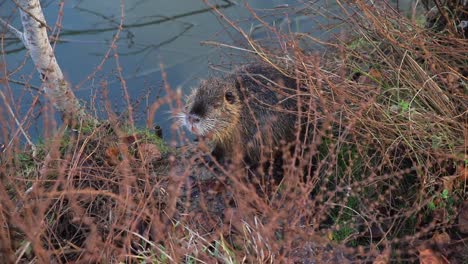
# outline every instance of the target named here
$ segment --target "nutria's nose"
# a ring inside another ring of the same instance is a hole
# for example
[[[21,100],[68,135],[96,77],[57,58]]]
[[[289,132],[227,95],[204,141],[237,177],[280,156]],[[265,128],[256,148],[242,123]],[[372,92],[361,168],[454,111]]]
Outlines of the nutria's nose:
[[[188,117],[188,119],[190,123],[195,123],[193,124],[200,122],[200,118],[196,115],[192,114],[189,114]]]

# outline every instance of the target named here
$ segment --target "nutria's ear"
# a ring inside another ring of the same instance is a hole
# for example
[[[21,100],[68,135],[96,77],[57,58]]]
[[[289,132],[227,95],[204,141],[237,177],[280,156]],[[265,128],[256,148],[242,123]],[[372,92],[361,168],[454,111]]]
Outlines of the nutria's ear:
[[[239,91],[241,87],[240,83],[241,79],[239,76],[237,79],[236,77],[235,84],[235,89]]]
[[[228,103],[233,104],[234,104],[236,99],[233,93],[231,92],[233,91],[229,91],[229,90],[225,92],[225,99]]]

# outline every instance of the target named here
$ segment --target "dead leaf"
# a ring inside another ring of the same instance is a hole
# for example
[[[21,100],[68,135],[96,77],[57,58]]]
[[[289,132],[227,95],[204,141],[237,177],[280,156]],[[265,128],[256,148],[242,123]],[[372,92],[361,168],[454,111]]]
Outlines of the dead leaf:
[[[363,84],[374,84],[377,82],[381,82],[383,76],[381,72],[379,70],[375,69],[370,69],[367,74],[364,74],[359,77],[357,81],[358,83]]]
[[[468,180],[468,167],[466,166],[459,166],[457,170],[458,170],[458,175],[461,181],[463,182],[467,182]]]
[[[123,142],[130,145],[133,144],[139,140],[139,139],[138,135],[134,134],[133,135],[129,135],[121,138],[122,142]]]
[[[447,219],[448,212],[447,212],[446,208],[438,208],[433,211],[433,220],[436,222],[444,222],[445,219]]]
[[[443,233],[436,233],[432,238],[433,242],[439,246],[441,246],[449,244],[451,240],[449,235],[445,232],[441,232]]]
[[[115,147],[108,147],[105,151],[105,153],[106,161],[109,165],[114,166],[120,163],[119,156],[120,156],[120,152],[118,148],[118,147],[113,146]]]
[[[390,263],[390,250],[387,248],[374,260],[373,264],[385,264]]]
[[[458,176],[444,176],[446,177],[442,177],[443,185],[444,189],[448,190],[451,193],[453,189],[454,183],[457,180]]]
[[[369,76],[373,77],[376,81],[381,81],[383,76],[382,75],[381,71],[380,71],[376,69],[370,69],[368,73],[369,75]]]
[[[419,256],[420,264],[449,264],[449,261],[444,257],[440,254],[429,248],[427,248],[425,249],[419,250]]]
[[[468,201],[464,201],[459,213],[458,218],[458,228],[461,233],[468,234]]]
[[[452,87],[456,85],[459,81],[460,77],[454,74],[450,73],[446,73],[445,76],[445,78],[441,78],[446,82],[447,86],[451,86]]]
[[[150,162],[160,160],[162,157],[161,151],[159,149],[157,145],[149,143],[143,143],[139,145],[139,150],[141,154],[141,158],[145,161]]]

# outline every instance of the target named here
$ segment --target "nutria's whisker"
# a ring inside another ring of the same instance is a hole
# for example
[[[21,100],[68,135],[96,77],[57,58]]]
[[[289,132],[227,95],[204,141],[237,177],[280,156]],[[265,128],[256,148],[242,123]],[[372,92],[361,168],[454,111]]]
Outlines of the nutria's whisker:
[[[180,113],[172,114],[170,115],[168,119],[170,120],[177,119],[184,119],[186,115],[185,113],[181,112]]]

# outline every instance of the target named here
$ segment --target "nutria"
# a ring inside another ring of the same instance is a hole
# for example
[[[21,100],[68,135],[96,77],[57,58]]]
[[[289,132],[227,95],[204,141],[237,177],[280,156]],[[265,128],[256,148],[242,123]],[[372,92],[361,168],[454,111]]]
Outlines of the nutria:
[[[243,67],[224,77],[215,77],[202,81],[199,86],[195,88],[187,98],[185,109],[179,116],[181,123],[196,135],[206,137],[214,143],[213,154],[216,158],[231,159],[237,154],[241,154],[243,158],[253,162],[259,161],[260,156],[270,154],[280,147],[280,143],[289,142],[295,137],[295,125],[297,118],[293,112],[298,111],[293,95],[296,88],[296,81],[292,78],[286,76],[272,67],[260,65],[251,65]]]

